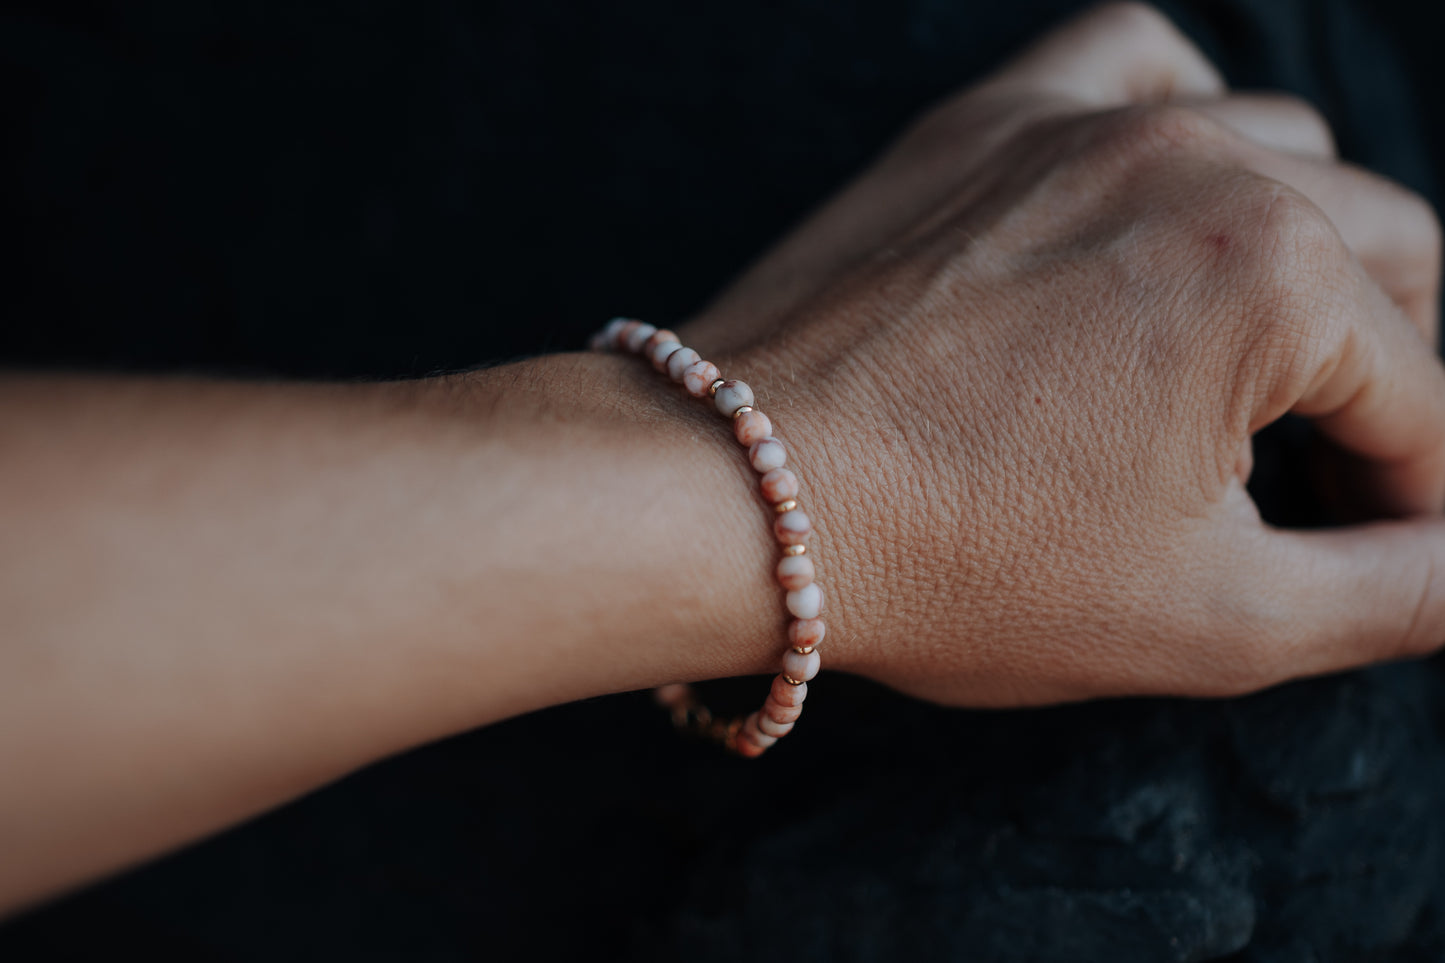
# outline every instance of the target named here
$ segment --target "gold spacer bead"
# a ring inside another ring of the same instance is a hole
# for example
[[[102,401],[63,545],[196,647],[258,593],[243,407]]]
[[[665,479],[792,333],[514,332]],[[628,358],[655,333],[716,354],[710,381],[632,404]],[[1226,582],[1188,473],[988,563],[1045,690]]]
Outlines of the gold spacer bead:
[[[815,646],[810,645],[809,646],[795,647],[791,648],[793,652],[800,655],[805,655],[812,654],[815,650]]]
[[[796,687],[803,685],[805,680],[795,680],[788,676],[784,673],[780,673],[781,678],[788,684]]]
[[[786,556],[800,556],[807,554],[807,546],[804,544],[797,544],[784,547],[782,552]]]
[[[733,414],[734,421],[745,413],[751,413],[754,409],[750,406],[745,405],[738,408]]]
[[[725,379],[719,378],[714,380],[709,387],[709,395],[714,396],[720,387],[725,383]]]
[[[793,499],[788,499],[774,505],[774,511],[778,514],[782,514],[798,508],[798,502]]]

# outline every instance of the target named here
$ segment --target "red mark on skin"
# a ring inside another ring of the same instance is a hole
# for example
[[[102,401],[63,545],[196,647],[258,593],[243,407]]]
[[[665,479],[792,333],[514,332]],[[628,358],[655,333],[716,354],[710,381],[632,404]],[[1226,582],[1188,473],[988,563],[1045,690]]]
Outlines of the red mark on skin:
[[[1229,235],[1222,233],[1216,233],[1208,236],[1206,240],[1209,246],[1216,252],[1221,254],[1225,252],[1230,248],[1232,241]]]
[[[1042,405],[1042,400],[1041,396],[1035,396],[1034,401],[1035,405]]]

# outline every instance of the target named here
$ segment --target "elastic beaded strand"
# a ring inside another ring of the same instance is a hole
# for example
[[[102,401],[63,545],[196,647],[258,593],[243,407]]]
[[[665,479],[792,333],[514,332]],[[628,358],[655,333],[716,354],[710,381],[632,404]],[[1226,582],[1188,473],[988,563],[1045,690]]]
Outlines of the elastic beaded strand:
[[[589,341],[592,349],[620,351],[641,356],[695,398],[710,401],[724,418],[732,422],[733,433],[759,477],[759,492],[770,507],[771,522],[780,553],[775,577],[784,593],[785,608],[793,615],[779,670],[761,709],[743,718],[730,720],[714,717],[686,684],[671,684],[655,690],[655,699],[671,713],[675,726],[717,742],[736,755],[755,759],[793,729],[807,696],[808,684],[818,673],[821,659],[816,649],[824,635],[821,588],[814,581],[815,569],[806,543],[813,526],[798,502],[799,483],[793,472],[783,467],[787,460],[787,449],[773,437],[771,420],[758,407],[753,389],[743,381],[724,379],[716,365],[701,358],[695,350],[682,345],[675,333],[633,319],[614,318]]]

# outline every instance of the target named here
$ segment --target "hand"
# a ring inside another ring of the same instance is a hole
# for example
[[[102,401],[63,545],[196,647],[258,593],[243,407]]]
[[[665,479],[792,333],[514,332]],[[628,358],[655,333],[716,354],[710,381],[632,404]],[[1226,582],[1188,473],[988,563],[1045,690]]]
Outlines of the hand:
[[[684,339],[754,385],[799,468],[817,529],[818,564],[832,614],[824,666],[863,673],[911,694],[953,704],[1005,706],[1128,694],[1229,695],[1366,662],[1427,652],[1445,639],[1445,379],[1434,354],[1441,232],[1429,206],[1395,185],[1335,161],[1329,129],[1309,106],[1283,96],[1231,96],[1207,61],[1149,7],[1104,6],[1048,37],[992,78],[931,110],[867,173],[799,229],[684,330]],[[1277,531],[1263,524],[1246,491],[1252,434],[1289,411],[1307,416],[1361,466],[1374,524],[1321,532]]]

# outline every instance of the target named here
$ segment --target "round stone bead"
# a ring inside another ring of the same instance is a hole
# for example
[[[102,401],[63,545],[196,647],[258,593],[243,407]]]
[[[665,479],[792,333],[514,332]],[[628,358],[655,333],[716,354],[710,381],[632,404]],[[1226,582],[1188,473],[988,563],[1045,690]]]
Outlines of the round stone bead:
[[[601,331],[599,337],[602,348],[615,349],[618,345],[618,338],[622,330],[628,324],[629,318],[619,317],[611,320]]]
[[[767,438],[756,443],[750,448],[749,455],[750,463],[755,470],[761,473],[767,473],[782,466],[786,462],[787,452],[782,443],[773,438]]]
[[[674,683],[661,686],[654,690],[654,699],[659,705],[669,708],[677,706],[687,701],[690,695],[690,690],[687,685]]]
[[[656,329],[643,345],[642,351],[650,358],[658,344],[667,341],[681,343],[679,338],[673,331],[666,329]]]
[[[754,712],[746,718],[741,729],[740,735],[745,732],[749,735],[750,739],[765,749],[770,747],[777,742],[778,737],[762,731],[759,724],[760,717],[758,712]]]
[[[811,531],[811,522],[807,515],[799,509],[794,509],[777,516],[774,523],[775,536],[783,545],[792,545],[804,543]]]
[[[784,655],[782,672],[794,680],[806,682],[814,678],[818,673],[820,666],[820,658],[819,653],[815,651],[805,655],[790,651]]]
[[[826,632],[826,624],[821,618],[808,618],[795,621],[789,625],[789,640],[792,646],[799,648],[804,648],[818,645],[822,642]]]
[[[619,340],[627,350],[638,354],[645,344],[657,330],[655,326],[637,321],[637,327],[632,327],[630,323]]]
[[[668,357],[683,346],[675,340],[661,341],[654,339],[649,355],[654,368],[660,372],[666,372]]]
[[[776,722],[767,715],[760,715],[758,722],[758,727],[761,732],[765,734],[776,738],[780,738],[792,730],[793,723],[780,724]]]
[[[718,389],[714,396],[714,401],[719,412],[727,417],[732,417],[737,410],[744,406],[752,406],[755,400],[753,391],[745,382],[730,380],[724,382]]]
[[[778,725],[791,725],[801,716],[803,709],[802,705],[783,705],[770,696],[766,699],[761,712],[763,717]],[[782,684],[787,685],[784,681]],[[795,687],[789,686],[790,689]]]
[[[821,613],[823,598],[821,588],[814,582],[800,589],[787,592],[785,598],[785,603],[789,612],[798,619],[814,619]]]
[[[813,582],[815,575],[815,569],[813,561],[807,556],[784,556],[778,563],[776,570],[777,579],[782,588],[789,591],[799,589]]]
[[[766,472],[759,481],[760,492],[769,503],[776,504],[796,497],[799,490],[799,483],[793,472],[783,468],[776,468]]]
[[[740,731],[734,743],[734,751],[739,755],[745,758],[756,758],[762,755],[767,749],[758,740],[761,736],[761,732],[753,735]]]
[[[684,370],[682,381],[687,391],[693,396],[699,398],[704,398],[708,396],[709,388],[719,378],[719,370],[711,361],[700,360],[691,364]]]
[[[695,350],[685,347],[681,347],[671,353],[666,360],[667,375],[676,382],[681,382],[685,371],[689,366],[700,360],[700,356]]]
[[[772,426],[769,418],[762,412],[755,409],[743,413],[737,416],[734,421],[734,428],[735,436],[740,444],[749,447],[771,436]]]
[[[774,678],[769,698],[780,706],[785,707],[801,708],[807,696],[807,683],[793,686],[779,675]]]

